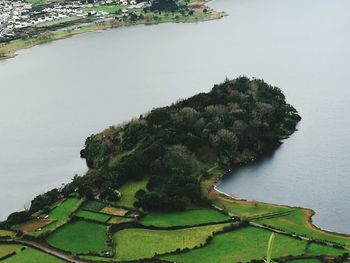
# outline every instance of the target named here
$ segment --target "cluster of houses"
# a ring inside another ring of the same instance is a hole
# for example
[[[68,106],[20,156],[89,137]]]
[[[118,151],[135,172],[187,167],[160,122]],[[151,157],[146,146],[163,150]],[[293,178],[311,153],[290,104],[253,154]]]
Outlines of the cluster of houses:
[[[20,29],[35,26],[42,23],[58,20],[70,17],[82,17],[88,15],[81,9],[82,5],[80,1],[65,3],[60,3],[45,5],[39,7],[35,7],[31,4],[24,1],[12,1],[5,0],[0,3],[0,40],[15,36],[18,29]]]
[[[15,38],[17,34],[22,34],[29,27],[35,27],[41,24],[52,21],[57,21],[71,17],[78,18],[80,17],[95,16],[100,19],[111,15],[107,12],[100,11],[90,12],[85,11],[87,7],[93,7],[103,5],[121,5],[125,6],[122,13],[127,14],[130,9],[142,9],[150,6],[152,0],[140,2],[133,0],[102,0],[100,1],[96,0],[76,1],[48,2],[38,5],[36,5],[26,2],[26,0],[0,0],[0,42],[2,42]]]

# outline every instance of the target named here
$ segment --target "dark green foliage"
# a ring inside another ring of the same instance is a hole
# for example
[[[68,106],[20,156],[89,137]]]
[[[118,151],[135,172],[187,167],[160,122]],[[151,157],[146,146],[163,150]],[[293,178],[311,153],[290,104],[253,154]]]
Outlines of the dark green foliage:
[[[55,189],[49,191],[43,194],[37,196],[31,201],[30,212],[30,213],[34,213],[35,212],[43,209],[46,208],[55,202],[60,198],[60,194],[59,190],[55,188]]]
[[[91,201],[85,202],[82,206],[81,208],[84,210],[86,210],[98,212],[105,207],[106,207],[106,204],[95,200],[93,200]]]
[[[85,149],[81,150],[80,154],[82,159],[84,157],[89,168],[96,168],[102,165],[104,160],[104,156],[108,153],[107,152],[103,144],[101,144],[97,139],[96,141],[94,135],[92,135],[86,139],[85,145]],[[97,156],[101,158],[96,158]]]
[[[26,222],[29,218],[30,217],[30,213],[27,211],[21,211],[19,212],[15,212],[9,215],[6,221],[7,224],[11,225],[20,224]]]
[[[180,101],[170,106],[154,109],[147,114],[124,125],[110,128],[100,134],[90,136],[86,141],[85,148],[81,152],[81,156],[86,159],[87,164],[90,168],[90,174],[73,182],[81,195],[92,194],[85,188],[90,188],[101,193],[105,199],[113,190],[129,180],[139,180],[146,176],[151,176],[147,188],[149,192],[138,192],[136,205],[148,210],[164,211],[184,209],[189,203],[203,204],[207,202],[201,197],[200,184],[200,175],[204,172],[199,162],[204,161],[207,165],[213,165],[215,161],[222,168],[231,168],[242,163],[256,159],[271,151],[280,145],[280,140],[294,132],[300,117],[292,106],[285,102],[285,98],[280,89],[271,86],[260,80],[250,80],[244,76],[234,80],[226,80],[223,84],[215,85],[209,93],[201,93],[185,100]]]
[[[152,5],[150,9],[153,11],[174,11],[178,9],[178,5],[177,5],[176,1],[172,0],[154,0]]]

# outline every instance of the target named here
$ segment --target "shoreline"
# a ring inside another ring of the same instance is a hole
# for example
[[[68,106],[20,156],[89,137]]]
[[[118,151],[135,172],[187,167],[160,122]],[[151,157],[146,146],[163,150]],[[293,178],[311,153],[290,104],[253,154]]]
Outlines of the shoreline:
[[[262,205],[274,206],[278,207],[282,207],[291,209],[295,209],[302,210],[305,212],[305,216],[304,221],[310,229],[319,232],[328,234],[335,235],[347,238],[350,238],[350,234],[337,232],[327,229],[325,229],[314,224],[312,218],[316,213],[312,208],[307,208],[299,206],[284,205],[280,204],[263,202],[262,201],[252,200],[237,198],[217,189],[217,185],[220,181],[223,176],[227,176],[228,173],[224,173],[220,175],[212,186],[212,190],[218,194],[220,196],[225,199],[229,201],[242,202],[249,204],[256,203]]]
[[[59,40],[61,40],[72,37],[79,34],[102,31],[110,29],[135,26],[140,25],[155,25],[169,23],[195,23],[221,19],[228,15],[223,11],[217,11],[206,5],[212,0],[199,0],[191,3],[190,7],[194,12],[194,14],[190,16],[182,16],[177,19],[170,17],[162,17],[157,20],[142,19],[134,21],[126,20],[128,21],[120,21],[112,19],[107,19],[104,21],[96,21],[86,25],[78,25],[75,29],[63,28],[53,31],[49,31],[46,33],[41,34],[34,38],[24,39],[18,39],[5,43],[0,43],[0,61],[16,57],[18,55],[18,51],[31,48],[35,46],[44,44]],[[206,15],[202,17],[196,17],[200,13],[197,8],[207,9]]]

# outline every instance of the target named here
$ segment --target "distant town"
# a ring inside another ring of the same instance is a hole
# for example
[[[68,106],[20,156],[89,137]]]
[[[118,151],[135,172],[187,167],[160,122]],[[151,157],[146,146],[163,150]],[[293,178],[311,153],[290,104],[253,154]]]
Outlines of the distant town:
[[[93,1],[72,1],[58,2],[22,1],[24,0],[14,1],[4,0],[0,2],[0,42],[4,42],[18,38],[22,38],[37,33],[42,32],[44,28],[55,27],[64,27],[68,24],[73,25],[83,22],[90,22],[98,20],[111,18],[116,19],[128,18],[131,14],[135,14],[152,5],[152,1],[146,1],[138,2],[134,0],[120,0],[115,1],[111,0],[101,1],[97,2]]]
[[[78,0],[0,0],[0,59],[13,58],[18,50],[31,47],[39,44],[65,38],[77,34],[99,30],[137,24],[153,24],[169,22],[195,22],[222,18],[225,14],[222,12],[218,12],[205,5],[208,0]]]

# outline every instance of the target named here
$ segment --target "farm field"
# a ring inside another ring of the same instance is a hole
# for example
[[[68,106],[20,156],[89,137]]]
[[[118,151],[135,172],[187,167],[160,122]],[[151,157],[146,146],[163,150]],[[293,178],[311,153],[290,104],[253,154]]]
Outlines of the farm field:
[[[106,204],[102,202],[94,200],[90,200],[92,201],[88,201],[84,203],[81,207],[81,209],[85,210],[98,212],[99,211],[105,207],[106,207]]]
[[[122,186],[118,189],[121,193],[121,197],[120,200],[115,203],[116,205],[133,208],[134,206],[133,207],[135,200],[135,194],[138,190],[142,189],[146,189],[146,187],[148,180],[146,177],[144,180],[138,181],[128,182]]]
[[[140,223],[146,226],[166,227],[181,226],[189,226],[208,223],[217,223],[226,221],[231,219],[230,217],[213,209],[198,209],[194,210],[190,210],[182,212],[164,213],[151,213],[147,215],[140,220]]]
[[[0,244],[0,258],[5,256],[14,252],[18,252],[20,251],[22,246],[18,245],[8,244]]]
[[[316,259],[297,259],[299,260],[295,260],[287,261],[290,263],[318,263],[322,262]]]
[[[47,239],[48,244],[53,247],[76,254],[80,254],[92,252],[99,253],[99,252],[110,251],[110,247],[107,246],[107,226],[105,225],[82,220],[71,223],[69,223],[53,232]]]
[[[310,211],[302,209],[294,209],[293,212],[287,215],[279,217],[267,219],[258,219],[257,222],[263,224],[277,228],[281,229],[288,232],[292,232],[314,238],[320,240],[327,240],[333,242],[339,243],[350,247],[350,237],[342,236],[318,230],[311,225],[308,219],[310,215]]]
[[[292,209],[286,207],[260,203],[258,202],[250,202],[231,199],[229,200],[228,198],[220,196],[213,200],[213,203],[219,207],[223,208],[235,215],[242,217],[251,218],[273,213],[279,213],[288,212],[292,210]]]
[[[186,248],[192,248],[201,244],[204,244],[207,238],[215,232],[223,229],[223,228],[229,224],[223,224],[219,225],[189,228],[177,230],[157,230],[139,229],[133,228],[121,230],[113,235],[114,240],[117,245],[116,250],[116,258],[119,260],[134,260],[144,258],[150,258],[156,254],[162,254],[174,251],[179,248],[181,249]]]
[[[107,221],[107,224],[119,224],[133,221],[135,220],[131,218],[116,217],[112,217],[111,219]]]
[[[324,246],[319,244],[312,243],[307,250],[307,254],[310,255],[341,255],[345,252],[347,251],[340,249]]]
[[[65,261],[32,248],[21,246],[23,245],[0,245],[0,257],[4,255],[2,252],[7,251],[6,255],[16,251],[16,255],[14,255],[8,258],[1,261],[1,262],[6,263],[65,263]]]
[[[15,232],[8,230],[6,230],[0,229],[0,237],[11,237],[11,238],[15,237],[16,233],[15,235]]]
[[[102,209],[101,208],[100,212],[107,214],[118,216],[124,216],[130,211],[126,210],[112,207],[106,207]]]
[[[105,223],[112,217],[109,215],[103,214],[101,213],[93,212],[85,210],[80,210],[76,212],[75,215],[82,218],[99,222],[104,223]]]
[[[176,255],[168,255],[161,258],[163,259],[175,261],[179,263],[206,262],[210,263],[233,262],[246,262],[255,259],[261,259],[266,255],[266,251],[268,240],[271,234],[271,232],[257,228],[245,227],[232,232],[225,233],[215,236],[210,244],[202,248],[196,249]],[[277,257],[289,255],[300,255],[304,253],[306,242],[297,240],[292,238],[281,235],[276,235],[273,252],[273,257]]]
[[[94,11],[96,12],[101,11],[109,13],[114,13],[122,10],[128,7],[124,5],[106,5],[104,6],[98,6],[85,8],[84,11],[89,12]]]
[[[33,219],[15,227],[15,229],[23,232],[28,234],[39,229],[44,227],[52,223],[53,222],[52,220],[38,219]]]
[[[294,233],[320,240],[325,240],[342,244],[350,247],[350,237],[330,233],[316,229],[309,221],[309,217],[311,216],[311,211],[306,209],[298,208],[293,208],[256,202],[251,202],[235,200],[229,200],[224,197],[219,197],[214,200],[215,205],[223,208],[232,213],[241,217],[246,217],[258,223],[267,225],[290,233]]]
[[[68,198],[61,203],[56,206],[49,214],[49,218],[50,220],[54,220],[54,222],[44,227],[40,230],[38,231],[34,231],[36,236],[48,231],[52,231],[59,227],[60,226],[66,223],[70,215],[79,207],[82,202],[82,199],[74,198]]]

